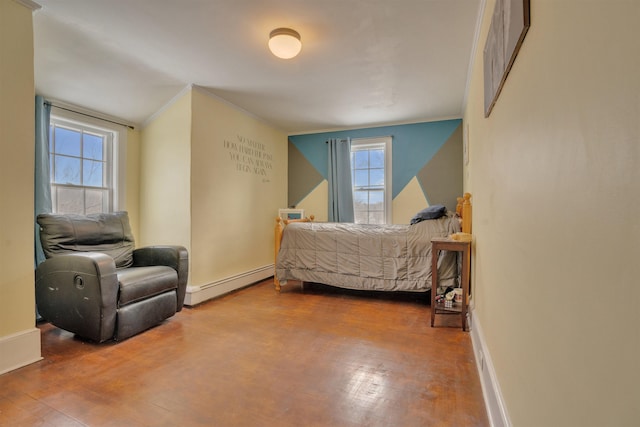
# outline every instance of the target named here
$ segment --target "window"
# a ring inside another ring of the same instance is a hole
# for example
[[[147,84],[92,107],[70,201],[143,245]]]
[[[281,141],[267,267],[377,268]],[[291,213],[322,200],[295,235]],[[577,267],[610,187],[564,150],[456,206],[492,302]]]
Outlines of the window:
[[[72,120],[52,113],[49,138],[50,174],[53,212],[83,215],[118,210],[117,187],[118,179],[116,150],[121,132],[117,129],[107,128],[90,123]]]
[[[356,223],[371,224],[385,224],[390,222],[391,218],[391,137],[382,137],[378,138],[353,139],[351,145],[351,163],[354,206],[354,217]]]

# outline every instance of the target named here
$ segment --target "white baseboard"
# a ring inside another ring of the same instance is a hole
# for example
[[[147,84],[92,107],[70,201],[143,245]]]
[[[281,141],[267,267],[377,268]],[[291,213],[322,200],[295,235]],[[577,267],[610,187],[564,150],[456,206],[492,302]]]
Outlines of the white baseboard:
[[[207,284],[199,286],[188,286],[187,288],[184,305],[192,306],[241,288],[245,287],[252,284],[265,279],[274,275],[274,266],[272,264],[232,276]]]
[[[494,427],[511,427],[511,424],[506,407],[495,372],[491,357],[487,347],[479,320],[472,310],[471,315],[472,324],[471,331],[471,337],[477,366],[490,425]]]
[[[0,337],[0,375],[38,361],[42,360],[41,353],[41,344],[40,329],[34,328],[3,337]]]

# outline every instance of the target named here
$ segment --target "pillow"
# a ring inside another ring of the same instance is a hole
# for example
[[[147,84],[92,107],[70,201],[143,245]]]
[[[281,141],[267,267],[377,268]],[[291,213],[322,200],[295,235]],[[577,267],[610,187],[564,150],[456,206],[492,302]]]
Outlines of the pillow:
[[[424,220],[437,219],[445,215],[447,210],[445,206],[441,205],[432,205],[420,211],[411,219],[410,224],[415,224]]]

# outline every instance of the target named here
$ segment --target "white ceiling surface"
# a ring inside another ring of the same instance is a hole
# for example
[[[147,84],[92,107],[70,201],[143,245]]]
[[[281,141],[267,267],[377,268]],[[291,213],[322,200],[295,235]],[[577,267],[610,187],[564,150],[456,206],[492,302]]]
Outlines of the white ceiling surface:
[[[289,133],[303,133],[327,129],[352,128],[443,119],[461,116],[481,0],[94,0],[37,0],[42,7],[34,16],[35,74],[37,94],[101,113],[138,125],[143,124],[191,84],[195,85]],[[291,27],[301,34],[303,48],[299,56],[289,60],[278,59],[269,52],[267,45],[269,32],[277,27]]]

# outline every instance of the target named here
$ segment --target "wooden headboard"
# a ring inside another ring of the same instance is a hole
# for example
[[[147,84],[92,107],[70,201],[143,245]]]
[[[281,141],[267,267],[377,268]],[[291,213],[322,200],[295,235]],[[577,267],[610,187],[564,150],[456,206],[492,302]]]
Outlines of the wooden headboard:
[[[461,219],[461,228],[463,233],[471,234],[472,226],[472,217],[471,194],[466,192],[462,197],[458,197],[457,200],[456,212]]]
[[[286,219],[284,220],[280,217],[276,217],[274,248],[274,284],[277,291],[280,291],[281,288],[280,283],[275,272],[275,267],[277,263],[277,259],[280,248],[285,225],[295,222],[311,222],[315,219],[314,215],[300,219]]]

